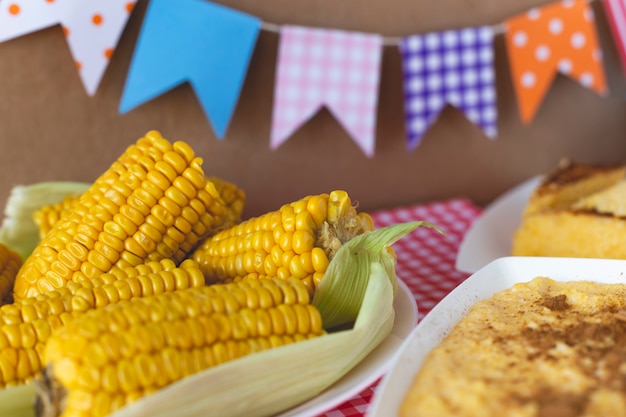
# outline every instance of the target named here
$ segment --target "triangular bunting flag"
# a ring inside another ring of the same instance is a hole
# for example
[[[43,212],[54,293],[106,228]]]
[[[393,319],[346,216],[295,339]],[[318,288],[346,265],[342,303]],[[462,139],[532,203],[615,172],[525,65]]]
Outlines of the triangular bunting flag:
[[[127,22],[136,0],[63,0],[49,1],[13,0],[0,2],[0,42],[22,36],[29,33],[59,24],[62,26],[84,87],[89,95],[94,95],[121,34]]]
[[[237,103],[262,21],[254,17],[204,0],[152,0],[147,10],[131,63],[120,105],[120,112],[125,113],[185,82],[189,82],[197,96],[218,137],[223,138]]]
[[[0,42],[2,42],[22,36],[61,23],[78,0],[61,0],[54,2],[33,2],[32,0],[10,1],[0,1]]]
[[[523,14],[509,19],[505,23],[505,39],[511,70],[511,74],[517,97],[522,121],[528,124],[533,118],[537,109],[550,86],[557,72],[570,76],[584,86],[600,94],[605,93],[607,89],[602,62],[602,54],[597,38],[594,13],[587,0],[563,1],[538,8],[534,8]]]
[[[294,26],[283,26],[281,30],[276,77],[271,138],[271,149],[277,149],[295,131],[325,105],[346,130],[364,153],[369,157],[374,156],[376,119],[382,48],[382,36],[370,34]]]
[[[621,61],[624,72],[626,76],[626,0],[604,0],[603,4],[608,18]]]
[[[493,64],[493,27],[483,26],[416,35],[403,38],[400,44],[404,82],[406,125],[409,149],[415,149],[421,142],[423,135],[436,120],[442,110],[448,103],[461,110],[470,121],[479,126],[488,137],[493,138],[497,135],[497,113],[495,79]]]

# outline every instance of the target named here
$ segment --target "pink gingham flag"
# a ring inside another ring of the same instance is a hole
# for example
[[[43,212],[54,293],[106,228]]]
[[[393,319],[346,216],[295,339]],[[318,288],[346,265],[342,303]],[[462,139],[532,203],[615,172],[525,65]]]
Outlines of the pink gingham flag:
[[[604,0],[603,4],[611,27],[622,64],[625,75],[626,73],[626,0]]]
[[[280,33],[271,136],[271,148],[276,149],[289,138],[291,134],[312,117],[325,105],[346,130],[368,158],[374,156],[375,140],[375,131],[382,48],[382,39],[380,35],[292,26],[283,26]]]

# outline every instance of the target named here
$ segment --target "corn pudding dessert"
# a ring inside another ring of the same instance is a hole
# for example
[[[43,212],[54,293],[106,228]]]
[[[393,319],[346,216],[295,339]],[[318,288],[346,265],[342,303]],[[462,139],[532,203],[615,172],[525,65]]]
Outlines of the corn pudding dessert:
[[[448,416],[569,417],[580,416],[591,417],[626,416],[626,284],[602,284],[589,281],[558,282],[546,277],[538,277],[529,282],[520,283],[475,304],[442,342],[429,353],[401,405],[400,416]]]
[[[532,192],[524,208],[520,225],[514,234],[511,247],[511,256],[546,256],[626,259],[626,247],[623,243],[626,236],[626,165],[586,164],[563,160],[554,171],[545,176],[541,182]]]

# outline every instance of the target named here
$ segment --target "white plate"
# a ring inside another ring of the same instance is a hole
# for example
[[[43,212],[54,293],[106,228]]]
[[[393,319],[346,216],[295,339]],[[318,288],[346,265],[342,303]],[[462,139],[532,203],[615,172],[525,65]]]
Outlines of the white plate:
[[[361,362],[340,380],[316,397],[304,403],[281,414],[276,417],[309,417],[316,416],[345,402],[375,382],[382,374],[388,370],[395,355],[416,325],[418,316],[418,309],[411,290],[400,280],[398,280],[398,292],[394,301],[395,319],[393,328],[389,336]]]
[[[513,236],[520,224],[522,213],[533,189],[539,185],[541,177],[535,177],[520,184],[506,192],[493,201],[473,223],[461,242],[456,260],[456,270],[471,273],[475,272],[493,260],[511,255],[511,247]]]
[[[497,292],[507,289],[516,283],[529,281],[538,276],[546,276],[558,281],[583,280],[591,280],[604,283],[626,283],[626,260],[558,258],[546,257],[506,257],[495,260],[468,278],[436,305],[415,328],[394,357],[392,366],[379,385],[368,410],[367,417],[393,417],[397,415],[397,410],[427,354],[445,337],[476,301],[488,298]]]

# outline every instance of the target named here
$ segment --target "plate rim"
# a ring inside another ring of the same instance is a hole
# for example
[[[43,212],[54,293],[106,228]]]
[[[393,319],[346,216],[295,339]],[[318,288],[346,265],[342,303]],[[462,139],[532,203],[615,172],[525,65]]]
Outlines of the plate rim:
[[[394,307],[400,303],[400,296],[404,297],[410,315],[403,317],[402,321],[397,320],[399,312],[394,308],[396,316],[390,335],[354,368],[335,383],[318,395],[279,414],[275,417],[314,417],[328,411],[352,398],[375,382],[389,370],[392,364],[392,360],[418,324],[418,316],[419,308],[413,292],[401,278],[397,276],[398,291],[394,300]],[[368,373],[366,378],[361,378],[357,383],[342,390],[338,394],[320,402],[320,399],[337,385],[340,385],[350,378],[351,373],[358,372],[365,361],[385,348],[385,343],[395,343],[392,354],[381,358],[376,362],[372,371]],[[394,335],[394,330],[398,330],[397,323],[408,322],[410,316],[413,323],[402,339]]]
[[[455,267],[459,272],[474,273],[491,262],[499,258],[510,256],[510,250],[514,231],[521,223],[521,214],[532,192],[539,184],[543,176],[538,174],[515,185],[493,200],[472,223],[460,243],[455,262]],[[495,228],[494,223],[498,218],[507,218],[507,229],[505,234],[502,227]],[[482,252],[478,253],[476,248],[481,248]]]

